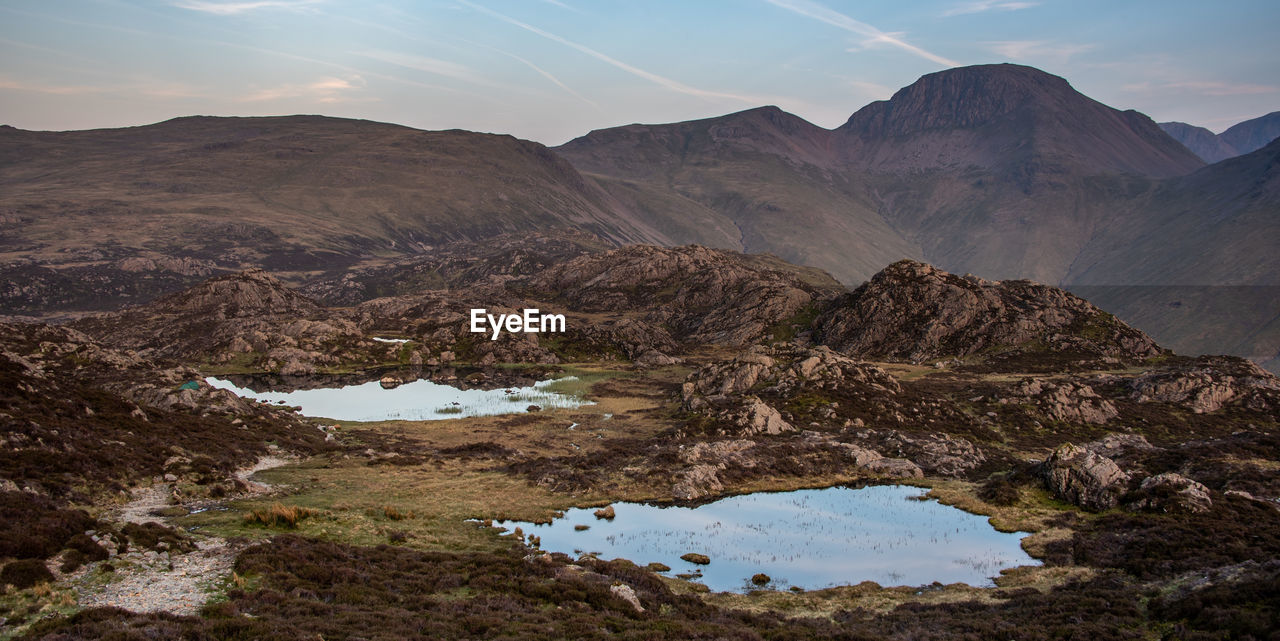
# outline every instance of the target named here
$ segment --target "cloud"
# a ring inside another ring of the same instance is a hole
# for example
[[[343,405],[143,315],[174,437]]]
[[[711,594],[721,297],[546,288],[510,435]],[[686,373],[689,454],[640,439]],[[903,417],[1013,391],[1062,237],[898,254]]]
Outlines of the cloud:
[[[862,44],[864,48],[882,44],[892,46],[933,62],[951,67],[959,66],[960,63],[930,52],[906,41],[901,33],[884,32],[869,24],[861,22],[810,0],[764,0],[771,4],[867,38]]]
[[[512,58],[524,64],[536,72],[574,97],[594,107],[598,108],[598,104],[584,97],[572,89],[552,74],[528,60],[515,54],[497,49],[492,50]]]
[[[1005,0],[980,0],[961,4],[943,13],[944,18],[958,15],[973,14],[994,11],[1010,11],[1026,9],[1037,6],[1040,2],[1032,2]]]
[[[1063,63],[1069,60],[1073,56],[1095,49],[1097,45],[1089,44],[1057,44],[1044,41],[1029,41],[995,41],[983,43],[987,48],[997,54],[1007,59],[1014,60],[1040,59]]]
[[[295,9],[315,4],[319,0],[255,0],[228,2],[221,2],[213,0],[178,0],[172,3],[176,7],[218,15],[235,15],[255,10],[272,8]]]
[[[497,12],[465,0],[458,0],[461,4],[550,40],[572,48],[626,72],[677,92],[702,98],[711,98],[730,99],[752,104],[760,104],[764,102],[757,97],[698,89],[671,79],[638,68],[613,58],[605,54],[557,35],[519,21]]]
[[[289,98],[301,98],[313,100],[322,103],[331,103],[361,101],[367,101],[369,98],[360,98],[350,95],[351,92],[360,90],[364,85],[363,79],[357,75],[350,78],[324,77],[310,83],[300,84],[285,84],[261,90],[239,98],[239,102],[258,102],[271,101]]]
[[[453,62],[411,54],[382,51],[365,51],[363,52],[352,52],[357,55],[436,75],[471,81],[476,79],[477,73],[467,66]]]

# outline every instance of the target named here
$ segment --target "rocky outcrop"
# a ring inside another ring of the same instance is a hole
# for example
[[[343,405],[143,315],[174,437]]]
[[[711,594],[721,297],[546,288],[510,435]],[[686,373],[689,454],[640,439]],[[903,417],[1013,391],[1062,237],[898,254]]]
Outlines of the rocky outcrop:
[[[1120,414],[1112,402],[1103,398],[1089,385],[1071,381],[1058,382],[1039,379],[1026,379],[1014,387],[1010,396],[1000,399],[999,403],[1033,404],[1043,414],[1051,420],[1072,423],[1104,424]]]
[[[980,352],[1013,349],[1076,353],[1100,357],[1142,359],[1162,352],[1150,338],[1067,291],[1027,281],[988,281],[972,276],[957,276],[922,263],[904,259],[886,268],[861,287],[838,300],[832,309],[820,316],[815,325],[819,341],[843,353],[862,358],[899,359],[914,362],[945,357],[963,356]]]
[[[1040,475],[1047,488],[1059,499],[1093,510],[1104,510],[1115,506],[1130,479],[1129,475],[1112,460],[1081,447],[1069,443],[1059,446],[1040,467]]]
[[[1176,511],[1198,513],[1208,512],[1212,506],[1212,501],[1207,487],[1196,481],[1177,473],[1168,472],[1156,475],[1143,479],[1138,492],[1143,497],[1132,504],[1131,508],[1165,512]]]
[[[1137,402],[1161,402],[1175,404],[1197,413],[1216,412],[1226,404],[1239,401],[1251,409],[1264,411],[1280,407],[1280,379],[1248,360],[1229,356],[1203,356],[1171,366],[1144,373],[1133,380],[1131,397]]]
[[[874,435],[873,439],[880,451],[906,458],[916,466],[929,474],[942,476],[959,477],[976,468],[986,461],[986,457],[981,450],[964,438],[943,433],[907,433],[896,430],[891,430],[886,433]]]
[[[1100,439],[1084,444],[1082,447],[1104,457],[1115,460],[1121,457],[1148,452],[1159,449],[1148,442],[1144,436],[1133,434],[1110,433]]]
[[[597,254],[585,255],[552,267],[520,284],[521,292],[536,298],[556,301],[582,312],[642,311],[647,322],[668,327],[677,340],[742,346],[760,339],[771,327],[791,318],[808,305],[841,289],[838,283],[825,274],[820,288],[801,278],[801,267],[789,272],[763,266],[758,258],[699,246],[668,248],[637,245]]]

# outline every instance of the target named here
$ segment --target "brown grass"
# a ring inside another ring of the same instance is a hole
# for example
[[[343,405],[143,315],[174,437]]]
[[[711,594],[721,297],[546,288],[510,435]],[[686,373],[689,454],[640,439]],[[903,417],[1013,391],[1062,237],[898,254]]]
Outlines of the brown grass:
[[[319,514],[319,511],[307,507],[289,506],[277,502],[265,509],[256,509],[244,515],[244,522],[248,525],[260,525],[270,528],[296,529],[300,521]]]

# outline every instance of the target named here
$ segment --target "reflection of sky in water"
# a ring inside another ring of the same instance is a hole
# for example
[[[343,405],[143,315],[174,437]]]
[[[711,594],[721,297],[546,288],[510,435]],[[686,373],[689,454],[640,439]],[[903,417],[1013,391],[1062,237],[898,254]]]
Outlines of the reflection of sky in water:
[[[532,387],[508,388],[514,393],[508,394],[506,390],[463,390],[425,380],[409,382],[392,389],[383,389],[377,381],[337,388],[306,389],[289,392],[256,392],[250,389],[239,387],[227,380],[210,377],[205,380],[213,387],[229,390],[242,397],[276,403],[283,400],[285,405],[302,407],[303,416],[355,421],[409,420],[435,420],[525,412],[529,405],[538,405],[544,409],[577,407],[585,404],[576,398],[543,390],[552,380],[535,383]],[[443,413],[438,410],[456,408],[461,411]]]
[[[702,570],[700,581],[717,591],[745,590],[752,575],[762,572],[774,579],[774,587],[791,586],[814,589],[871,580],[884,585],[918,585],[959,582],[988,587],[1001,568],[1040,564],[1019,547],[1025,533],[998,533],[985,518],[931,501],[908,500],[926,490],[904,486],[873,486],[859,489],[835,488],[777,493],[759,493],[728,498],[694,508],[662,507],[631,503],[615,503],[616,518],[611,522],[594,518],[592,509],[573,509],[549,525],[516,522],[496,522],[504,528],[520,527],[526,534],[540,536],[542,550],[568,553],[597,552],[604,559],[625,558],[642,565],[657,561],[673,567],[672,574]],[[710,565],[699,567],[678,558],[687,552],[704,553],[712,559]],[[590,525],[589,531],[574,531],[577,524]]]

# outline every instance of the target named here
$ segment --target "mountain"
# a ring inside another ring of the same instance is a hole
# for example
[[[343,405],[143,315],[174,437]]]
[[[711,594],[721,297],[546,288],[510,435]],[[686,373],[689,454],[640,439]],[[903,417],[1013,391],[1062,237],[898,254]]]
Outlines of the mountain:
[[[181,118],[143,127],[71,132],[36,132],[5,128],[0,135],[0,278],[13,283],[0,298],[7,313],[39,313],[59,309],[98,309],[171,291],[219,272],[256,267],[291,273],[333,271],[381,257],[420,253],[450,242],[482,239],[503,233],[567,230],[591,233],[611,243],[650,242],[669,243],[686,238],[719,239],[699,232],[696,224],[682,229],[678,239],[658,231],[542,145],[506,136],[457,131],[424,131],[388,124],[313,116],[269,118]]]
[[[836,130],[825,130],[772,107],[709,119],[665,125],[632,125],[593,132],[555,149],[600,184],[627,183],[637,192],[672,192],[726,218],[741,231],[741,250],[772,252],[788,260],[825,269],[851,285],[867,279],[884,264],[904,257],[925,258],[957,271],[1058,282],[1101,222],[1114,215],[1116,203],[1151,187],[1158,179],[1187,174],[1204,163],[1139,113],[1118,111],[1077,93],[1065,80],[1032,68],[1013,65],[983,65],[929,74],[887,100],[867,105]]]
[[[891,261],[921,253],[918,246],[905,238],[877,213],[874,203],[852,184],[831,148],[832,133],[775,107],[765,107],[715,118],[665,125],[635,125],[594,131],[555,150],[612,193],[628,190],[634,198],[653,202],[652,209],[676,206],[687,212],[705,212],[714,217],[714,228],[731,230],[731,243],[707,243],[716,247],[749,252],[771,252],[791,262],[824,268],[845,282],[858,282]],[[663,200],[651,200],[654,193],[665,195]]]
[[[991,282],[972,276],[960,277],[916,261],[902,260],[886,268],[862,286],[838,300],[815,321],[818,341],[858,358],[923,360],[983,354],[989,357],[1005,357],[1014,352],[1030,352],[1042,363],[1067,354],[1090,361],[1101,358],[1142,360],[1163,352],[1150,338],[1084,300],[1065,291],[1026,280]]]
[[[870,103],[835,131],[839,152],[852,165],[878,171],[915,171],[980,168],[1011,172],[1027,178],[1071,172],[1126,174],[1161,177],[1185,174],[1204,164],[1170,139],[1148,117],[1135,111],[1118,111],[1078,93],[1066,80],[1031,67],[1008,64],[963,67],[929,74],[895,93],[889,100]]]
[[[1180,142],[1207,163],[1213,163],[1239,155],[1238,151],[1220,137],[1207,129],[1180,122],[1159,123],[1160,128]]]
[[[1239,123],[1224,131],[1220,136],[1223,141],[1231,145],[1241,153],[1248,153],[1266,146],[1280,136],[1280,110],[1260,117]]]

